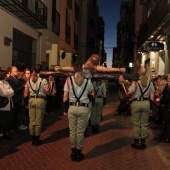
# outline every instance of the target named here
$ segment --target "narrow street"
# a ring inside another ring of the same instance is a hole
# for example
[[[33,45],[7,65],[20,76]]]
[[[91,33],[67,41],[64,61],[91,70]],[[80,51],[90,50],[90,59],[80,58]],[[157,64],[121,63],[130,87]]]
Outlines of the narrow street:
[[[44,120],[42,136],[43,144],[37,147],[31,145],[29,134],[28,130],[24,131],[17,131],[13,134],[12,139],[8,141],[1,138],[0,147],[0,170],[66,170],[170,170],[170,144],[160,143],[154,137],[160,133],[156,125],[150,126],[149,135],[147,142],[148,147],[144,150],[136,150],[130,147],[132,140],[131,134],[132,130],[132,125],[131,116],[117,116],[115,115],[117,107],[119,103],[118,96],[118,88],[113,83],[109,83],[108,96],[108,100],[103,112],[103,121],[101,122],[100,133],[95,135],[91,135],[91,126],[88,127],[89,137],[85,138],[84,149],[85,159],[80,162],[72,162],[70,158],[70,147],[69,138],[68,121],[67,116],[62,114],[61,110],[59,110],[53,115],[46,116]]]

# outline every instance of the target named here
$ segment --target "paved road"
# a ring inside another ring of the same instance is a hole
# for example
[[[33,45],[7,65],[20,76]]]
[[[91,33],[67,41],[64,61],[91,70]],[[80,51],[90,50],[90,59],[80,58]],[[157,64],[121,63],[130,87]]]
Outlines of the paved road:
[[[84,146],[85,159],[80,162],[72,162],[70,159],[70,147],[69,138],[68,121],[67,117],[62,114],[61,110],[58,110],[54,115],[46,116],[44,120],[42,136],[43,144],[37,147],[31,145],[28,130],[24,131],[16,131],[13,135],[10,141],[1,140],[0,145],[0,170],[71,170],[140,170],[170,170],[170,144],[160,143],[154,137],[160,132],[156,126],[150,126],[149,135],[147,142],[148,146],[146,150],[136,150],[130,147],[130,144],[132,140],[131,135],[132,122],[130,116],[125,117],[115,116],[116,109],[119,103],[117,93],[118,90],[113,83],[109,85],[108,101],[107,104],[104,108],[103,120],[101,124],[100,133],[95,135],[90,134],[90,136],[85,139]],[[88,128],[89,133],[91,132],[90,125]]]

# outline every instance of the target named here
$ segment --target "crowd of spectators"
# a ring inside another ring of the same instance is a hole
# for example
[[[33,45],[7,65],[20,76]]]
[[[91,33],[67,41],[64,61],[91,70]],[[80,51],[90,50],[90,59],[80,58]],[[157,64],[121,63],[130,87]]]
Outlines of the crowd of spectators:
[[[29,115],[28,106],[29,96],[25,97],[24,96],[24,92],[25,86],[27,82],[30,79],[31,75],[31,70],[27,68],[19,70],[16,66],[11,66],[13,67],[9,67],[5,70],[2,70],[2,68],[0,68],[1,73],[0,74],[0,92],[5,91],[3,86],[2,85],[4,81],[12,90],[10,94],[8,93],[0,93],[1,96],[5,96],[9,98],[11,102],[9,108],[7,112],[5,112],[7,116],[4,117],[4,113],[3,109],[0,108],[0,134],[2,134],[4,138],[9,140],[12,139],[12,134],[17,130],[24,130],[28,129],[29,123]],[[50,92],[47,98],[46,112],[45,116],[52,114],[54,114],[57,109],[61,109],[62,104],[63,92],[64,80],[59,78],[53,78],[47,77],[48,83],[49,81]]]

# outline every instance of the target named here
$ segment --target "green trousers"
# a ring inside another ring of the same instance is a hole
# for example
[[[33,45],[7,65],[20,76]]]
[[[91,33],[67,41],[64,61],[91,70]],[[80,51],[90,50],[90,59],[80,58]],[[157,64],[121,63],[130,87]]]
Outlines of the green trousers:
[[[29,117],[30,121],[29,126],[30,135],[40,136],[41,131],[42,127],[43,120],[45,113],[46,100],[45,99],[37,98],[30,98],[29,103]]]
[[[149,101],[145,100],[147,101],[133,101],[131,105],[131,109],[133,125],[133,137],[134,139],[138,139],[142,138],[145,139],[147,138],[148,124],[149,119],[150,105]]]
[[[103,109],[103,98],[95,98],[95,106],[92,107],[91,120],[91,125],[99,125],[101,121],[101,117]]]
[[[70,106],[68,112],[69,127],[70,133],[70,139],[71,147],[72,149],[76,148],[81,150],[83,147],[84,137],[84,133],[87,126],[87,123],[89,116],[90,111],[88,107],[79,106]]]

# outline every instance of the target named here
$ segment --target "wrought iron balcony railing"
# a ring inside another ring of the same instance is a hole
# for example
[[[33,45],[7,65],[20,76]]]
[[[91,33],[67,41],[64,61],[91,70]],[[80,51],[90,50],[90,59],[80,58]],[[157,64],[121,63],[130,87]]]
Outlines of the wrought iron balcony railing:
[[[8,12],[17,18],[21,20],[32,27],[36,29],[43,29],[47,28],[47,7],[40,1],[42,0],[37,0],[33,1],[31,0],[27,1],[19,0],[0,0],[0,8],[1,8]],[[33,3],[30,3],[31,2]]]

